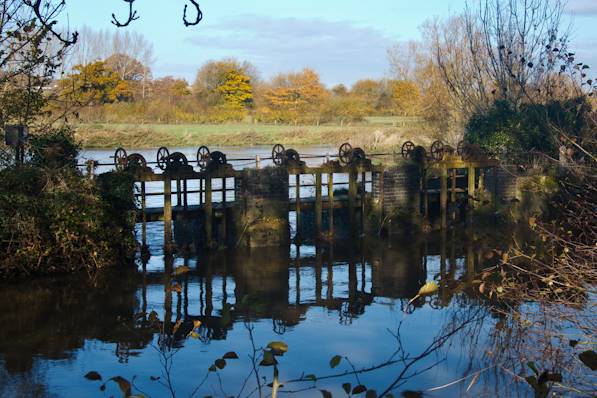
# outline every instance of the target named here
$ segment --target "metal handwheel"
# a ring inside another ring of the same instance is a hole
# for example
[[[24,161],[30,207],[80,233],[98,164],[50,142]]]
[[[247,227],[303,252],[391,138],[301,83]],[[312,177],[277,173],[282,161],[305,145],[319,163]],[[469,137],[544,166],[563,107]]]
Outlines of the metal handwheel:
[[[401,151],[402,157],[405,159],[409,159],[411,156],[413,151],[415,150],[416,146],[412,141],[406,141],[402,146]]]
[[[126,167],[127,163],[127,153],[125,149],[120,147],[116,149],[116,150],[113,157],[114,159],[114,164],[117,170],[122,170]]]
[[[210,158],[209,165],[215,165],[213,164],[220,165],[226,165],[227,163],[227,158],[225,154],[219,151],[215,151],[211,153]]]
[[[211,159],[211,156],[209,148],[205,146],[200,146],[197,152],[197,161],[198,165],[201,169],[205,169]]]
[[[352,147],[349,143],[345,143],[340,146],[339,153],[339,159],[343,164],[347,164],[350,163],[351,159]]]
[[[186,166],[188,165],[188,161],[185,155],[179,152],[176,152],[167,157],[167,168],[170,169],[181,169]]]
[[[145,158],[140,154],[135,153],[130,155],[127,158],[127,168],[142,169],[146,168],[147,167],[147,163]]]
[[[274,163],[275,164],[279,166],[283,164],[284,163],[285,153],[286,152],[284,146],[280,144],[275,144],[272,150],[272,159]]]
[[[157,164],[158,166],[161,170],[165,170],[168,165],[168,159],[170,156],[169,150],[165,147],[161,147],[158,149],[157,156]]]
[[[430,152],[431,158],[437,161],[439,161],[443,159],[445,147],[443,143],[439,140],[437,140],[431,145]]]

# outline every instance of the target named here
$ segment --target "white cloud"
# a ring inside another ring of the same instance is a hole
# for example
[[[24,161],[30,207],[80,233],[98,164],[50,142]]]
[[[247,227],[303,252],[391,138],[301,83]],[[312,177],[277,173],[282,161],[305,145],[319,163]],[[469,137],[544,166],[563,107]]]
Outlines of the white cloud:
[[[357,26],[349,22],[333,22],[317,19],[281,18],[262,16],[247,15],[240,17],[230,18],[220,23],[207,26],[201,35],[188,38],[188,42],[206,51],[226,54],[255,63],[266,77],[277,73],[311,67],[320,73],[324,82],[329,84],[344,83],[351,83],[361,78],[370,77],[381,77],[388,68],[386,52],[394,41],[392,37],[374,28]]]
[[[593,16],[597,15],[597,0],[569,0],[567,7],[568,12],[576,16]]]

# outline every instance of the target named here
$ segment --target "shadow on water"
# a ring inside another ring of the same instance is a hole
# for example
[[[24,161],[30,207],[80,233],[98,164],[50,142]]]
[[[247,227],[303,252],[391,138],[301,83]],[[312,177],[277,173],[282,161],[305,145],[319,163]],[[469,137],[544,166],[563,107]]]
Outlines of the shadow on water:
[[[321,396],[320,389],[330,390],[335,396],[344,396],[342,384],[363,384],[382,392],[404,369],[408,370],[397,383],[394,395],[406,390],[422,390],[448,383],[486,366],[488,346],[493,349],[492,330],[501,317],[490,311],[471,284],[476,274],[492,260],[484,260],[483,252],[508,242],[453,235],[417,237],[393,241],[359,240],[316,246],[304,246],[246,251],[222,251],[192,258],[163,256],[155,242],[154,256],[139,264],[139,270],[111,270],[92,277],[78,276],[38,280],[0,287],[0,396],[119,396],[118,383],[106,383],[106,391],[100,391],[100,382],[87,380],[82,376],[93,370],[105,379],[118,376],[134,382],[133,392],[154,396],[239,396],[259,396],[253,357],[270,341],[284,341],[290,348],[279,360],[280,378],[287,381],[286,390],[301,396]],[[516,379],[498,372],[490,372],[469,387],[471,395],[498,393],[502,396],[529,396],[531,391]],[[228,361],[228,367],[209,373],[208,368],[227,351],[237,353],[240,359]],[[427,281],[437,281],[439,293],[410,302]],[[267,368],[261,371],[263,395],[271,394],[272,372]],[[469,383],[440,391],[441,396],[461,396]],[[336,369],[330,368],[330,359],[337,355],[346,357]],[[182,265],[191,269],[175,276]],[[307,374],[322,378],[315,384]],[[416,355],[431,351],[415,361]]]

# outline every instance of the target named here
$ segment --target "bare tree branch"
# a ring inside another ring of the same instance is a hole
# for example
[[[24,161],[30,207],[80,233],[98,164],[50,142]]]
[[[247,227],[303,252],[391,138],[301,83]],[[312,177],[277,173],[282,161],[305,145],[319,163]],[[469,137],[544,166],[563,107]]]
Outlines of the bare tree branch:
[[[186,3],[185,5],[183,15],[183,21],[186,27],[198,25],[201,21],[203,18],[203,14],[198,3],[197,2],[193,0],[189,0],[193,5],[195,8],[197,13],[195,21],[193,21],[189,22],[187,18],[187,9],[188,5]]]
[[[133,4],[136,0],[122,0],[129,4],[129,15],[127,20],[123,23],[120,22],[116,17],[114,13],[112,15],[112,24],[113,24],[118,27],[125,27],[129,25],[132,21],[140,19],[139,18],[139,17],[136,10],[133,10]]]

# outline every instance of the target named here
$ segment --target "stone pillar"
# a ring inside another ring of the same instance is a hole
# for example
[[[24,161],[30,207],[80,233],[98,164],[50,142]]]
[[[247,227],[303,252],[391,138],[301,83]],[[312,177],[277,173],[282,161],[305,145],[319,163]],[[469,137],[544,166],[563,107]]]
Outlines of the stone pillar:
[[[420,170],[418,166],[398,166],[384,170],[383,173],[373,178],[372,201],[378,204],[382,207],[384,217],[388,217],[395,223],[418,224],[420,220]]]
[[[260,169],[245,169],[236,180],[235,190],[238,206],[238,215],[234,218],[237,242],[239,246],[260,247],[273,247],[287,245],[290,241],[290,233],[288,217],[289,205],[289,176],[286,168],[272,167]]]

